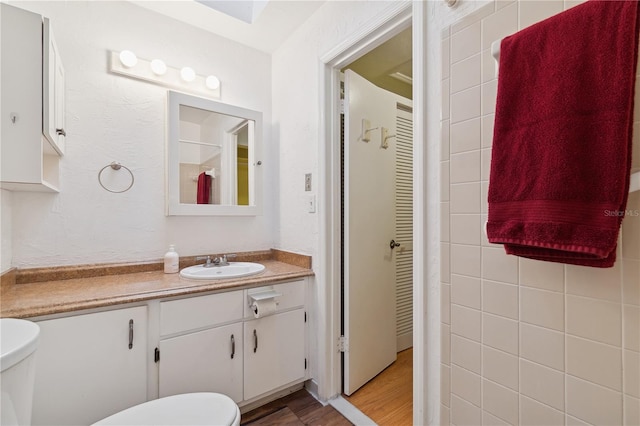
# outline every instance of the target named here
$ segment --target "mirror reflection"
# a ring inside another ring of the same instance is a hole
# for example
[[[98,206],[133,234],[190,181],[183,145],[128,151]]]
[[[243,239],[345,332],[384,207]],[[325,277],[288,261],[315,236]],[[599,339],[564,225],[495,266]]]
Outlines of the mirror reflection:
[[[168,101],[167,178],[167,215],[255,215],[261,213],[260,168],[259,153],[262,116],[259,112],[177,92],[169,92]]]
[[[180,203],[186,204],[249,205],[249,167],[250,145],[255,129],[255,122],[242,117],[232,116],[180,104],[179,110],[180,124],[179,148],[180,186]]]

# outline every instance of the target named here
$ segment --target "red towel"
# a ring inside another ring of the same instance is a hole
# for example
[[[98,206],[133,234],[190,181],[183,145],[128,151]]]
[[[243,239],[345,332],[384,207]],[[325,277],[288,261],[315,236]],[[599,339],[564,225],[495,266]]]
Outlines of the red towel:
[[[635,80],[638,53],[639,1],[601,1],[591,0],[525,29],[503,40],[501,44],[498,87],[490,180],[487,232],[490,243],[504,243],[507,253],[541,260],[609,268],[615,261],[617,239],[628,196],[631,159],[632,121]]]
[[[207,175],[207,174],[203,172],[198,176],[197,191],[197,204],[209,204],[210,200],[211,186],[211,176]]]

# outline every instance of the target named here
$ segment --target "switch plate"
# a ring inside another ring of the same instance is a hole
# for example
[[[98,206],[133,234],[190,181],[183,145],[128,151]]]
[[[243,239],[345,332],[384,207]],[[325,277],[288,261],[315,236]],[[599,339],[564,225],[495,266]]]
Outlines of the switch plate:
[[[311,173],[307,173],[306,175],[305,173],[305,191],[311,191],[312,187],[311,183],[312,181],[312,175]]]
[[[309,213],[315,213],[316,211],[316,199],[315,195],[308,195],[307,198],[307,209]]]

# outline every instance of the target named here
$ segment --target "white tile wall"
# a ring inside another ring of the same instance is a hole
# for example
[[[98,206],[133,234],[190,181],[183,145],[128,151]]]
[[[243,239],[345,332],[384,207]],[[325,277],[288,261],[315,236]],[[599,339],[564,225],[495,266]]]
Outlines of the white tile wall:
[[[476,118],[451,125],[450,133],[451,145],[450,144],[451,153],[457,153],[479,149],[481,144],[481,136],[480,132],[481,126],[481,122],[480,118]]]
[[[455,365],[451,365],[451,392],[454,394],[479,407],[481,404],[481,380],[480,375],[469,371]]]
[[[458,425],[640,425],[640,216],[628,215],[623,222],[616,265],[608,269],[588,268],[507,256],[501,246],[488,243],[483,230],[486,215],[496,90],[496,65],[489,51],[491,42],[584,1],[580,0],[494,0],[443,31],[442,68],[442,216],[448,215],[442,223],[442,380],[441,423]],[[640,169],[640,102],[636,101],[633,167]],[[627,211],[640,211],[640,192],[629,196]]]
[[[483,380],[482,399],[482,408],[488,412],[505,421],[511,424],[517,424],[518,420],[518,393],[512,390],[488,380]]]

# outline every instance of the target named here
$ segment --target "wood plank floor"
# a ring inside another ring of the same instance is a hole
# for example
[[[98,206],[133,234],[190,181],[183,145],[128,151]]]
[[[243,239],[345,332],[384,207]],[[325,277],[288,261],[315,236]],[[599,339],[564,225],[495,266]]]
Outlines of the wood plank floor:
[[[391,426],[412,425],[413,421],[412,404],[413,399],[412,388],[413,371],[412,366],[413,355],[411,348],[399,353],[396,361],[373,379],[350,396],[343,395],[346,399],[380,426],[393,425]]]
[[[284,397],[241,415],[241,425],[261,426],[272,425],[286,425],[343,426],[348,426],[353,425],[349,421],[330,405],[324,406],[309,394],[306,390],[302,389]]]

